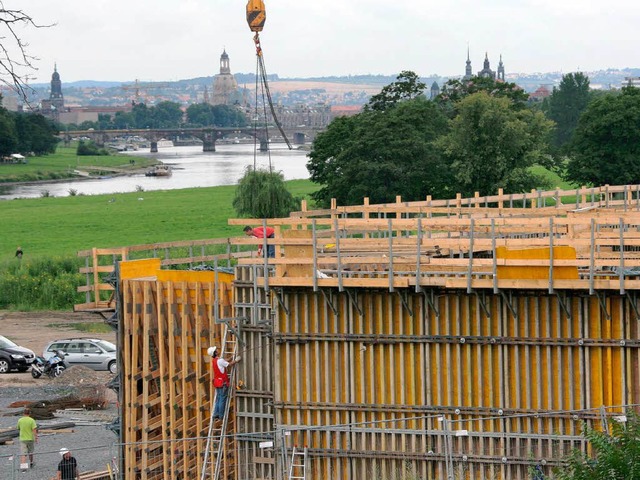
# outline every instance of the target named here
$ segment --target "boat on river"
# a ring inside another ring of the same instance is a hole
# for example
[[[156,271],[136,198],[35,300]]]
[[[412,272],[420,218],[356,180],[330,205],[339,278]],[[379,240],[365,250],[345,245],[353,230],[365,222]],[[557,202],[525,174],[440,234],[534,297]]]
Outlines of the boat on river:
[[[172,175],[172,170],[170,166],[162,164],[163,165],[157,165],[152,168],[145,173],[145,176],[152,177],[167,177]]]

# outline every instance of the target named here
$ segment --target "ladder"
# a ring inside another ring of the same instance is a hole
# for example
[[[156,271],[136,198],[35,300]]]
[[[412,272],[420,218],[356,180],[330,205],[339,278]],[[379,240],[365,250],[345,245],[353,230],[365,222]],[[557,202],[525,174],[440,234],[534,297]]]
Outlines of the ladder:
[[[211,406],[210,420],[202,469],[201,480],[208,478],[215,480],[219,480],[222,464],[222,460],[224,451],[226,430],[229,422],[229,413],[233,388],[235,384],[235,372],[236,368],[232,368],[229,375],[230,381],[229,389],[227,399],[224,410],[224,415],[221,424],[216,427],[214,416],[214,407],[217,395],[216,389]],[[234,329],[227,323],[225,323],[222,348],[220,354],[220,358],[224,358],[230,354],[235,358],[237,353],[238,342],[234,334]],[[210,469],[213,465],[213,478],[210,474]],[[215,453],[215,458],[210,459],[208,458]]]
[[[290,467],[288,479],[289,480],[295,479],[306,480],[306,468],[307,450],[307,446],[301,451],[294,446],[293,448]]]

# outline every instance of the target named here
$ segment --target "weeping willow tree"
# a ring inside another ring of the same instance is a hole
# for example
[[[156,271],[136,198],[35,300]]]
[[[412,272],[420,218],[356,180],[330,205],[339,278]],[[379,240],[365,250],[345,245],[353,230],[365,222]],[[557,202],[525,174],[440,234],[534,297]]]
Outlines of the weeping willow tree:
[[[257,218],[275,218],[288,216],[290,212],[299,209],[298,200],[287,190],[282,173],[248,167],[244,175],[240,180],[235,192],[235,196],[233,200],[233,206],[239,216]]]

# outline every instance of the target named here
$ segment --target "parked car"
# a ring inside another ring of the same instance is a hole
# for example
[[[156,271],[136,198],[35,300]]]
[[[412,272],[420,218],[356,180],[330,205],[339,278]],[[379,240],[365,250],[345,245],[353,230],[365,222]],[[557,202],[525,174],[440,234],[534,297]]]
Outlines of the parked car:
[[[0,373],[7,373],[12,370],[17,370],[21,372],[26,372],[34,361],[35,355],[33,351],[18,345],[5,337],[0,335]]]
[[[81,365],[96,370],[107,370],[112,373],[117,373],[116,346],[112,343],[104,340],[91,338],[70,338],[66,339],[61,339],[50,342],[44,349],[43,356],[47,360],[54,355],[56,350],[61,350],[65,356],[65,361],[69,367],[76,365]]]

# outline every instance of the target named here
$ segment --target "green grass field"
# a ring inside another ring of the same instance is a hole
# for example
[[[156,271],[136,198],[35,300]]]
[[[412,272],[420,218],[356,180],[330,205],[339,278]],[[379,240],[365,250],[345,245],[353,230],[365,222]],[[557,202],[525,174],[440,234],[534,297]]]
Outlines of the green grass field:
[[[241,228],[227,225],[227,219],[238,217],[231,205],[236,186],[217,187],[159,191],[150,191],[101,195],[23,199],[0,201],[0,261],[12,258],[18,245],[22,247],[25,257],[42,255],[57,256],[75,255],[77,251],[98,247],[112,247],[161,242],[215,238],[241,235]],[[287,186],[294,196],[306,197],[318,187],[307,180],[287,181]]]
[[[6,164],[0,163],[0,183],[35,181],[77,177],[72,170],[81,170],[85,168],[94,174],[99,174],[102,168],[105,173],[115,171],[109,169],[130,170],[144,168],[158,162],[154,159],[140,158],[134,158],[130,156],[122,155],[94,156],[76,156],[76,146],[65,147],[58,146],[56,153],[39,157],[29,157],[26,164]],[[136,163],[131,163],[132,159]]]

